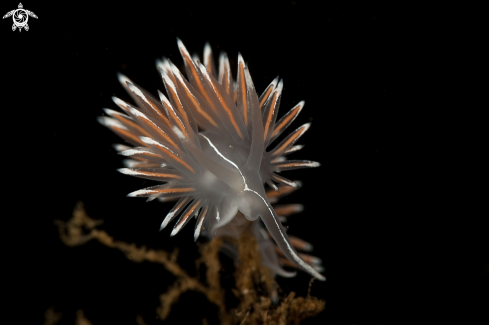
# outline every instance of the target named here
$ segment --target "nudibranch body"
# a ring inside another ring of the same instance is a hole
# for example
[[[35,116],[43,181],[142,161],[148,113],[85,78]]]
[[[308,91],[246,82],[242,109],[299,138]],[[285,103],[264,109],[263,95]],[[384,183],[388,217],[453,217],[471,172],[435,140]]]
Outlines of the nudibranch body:
[[[100,117],[99,121],[135,147],[116,145],[117,151],[130,159],[125,162],[127,168],[119,169],[121,173],[167,183],[132,192],[128,196],[162,200],[179,199],[162,223],[161,230],[179,215],[171,235],[175,235],[191,218],[196,217],[194,240],[204,228],[206,236],[225,235],[236,236],[246,227],[250,227],[260,246],[264,264],[277,274],[284,276],[293,276],[295,272],[286,272],[281,266],[286,260],[278,256],[276,250],[290,261],[286,264],[302,269],[320,280],[326,280],[318,271],[322,269],[318,258],[298,253],[294,247],[310,250],[310,244],[287,235],[279,216],[271,204],[271,198],[277,196],[265,191],[264,182],[281,195],[300,185],[281,176],[277,172],[308,167],[318,167],[319,163],[303,160],[286,160],[285,156],[303,147],[295,143],[309,127],[309,122],[295,130],[270,151],[265,150],[292,122],[302,109],[304,102],[299,103],[276,123],[283,82],[277,78],[258,96],[243,58],[238,54],[237,81],[233,80],[227,55],[221,52],[218,72],[214,65],[210,46],[206,43],[202,65],[197,57],[191,57],[181,41],[177,40],[185,66],[187,79],[169,59],[157,60],[157,67],[163,80],[167,95],[159,92],[159,101],[124,76],[119,75],[119,79],[138,106],[134,106],[114,97],[114,102],[123,110],[125,114],[108,109],[104,111],[111,117]],[[300,211],[300,205],[291,205],[282,208],[285,215]],[[279,249],[275,247],[269,236],[273,238]]]

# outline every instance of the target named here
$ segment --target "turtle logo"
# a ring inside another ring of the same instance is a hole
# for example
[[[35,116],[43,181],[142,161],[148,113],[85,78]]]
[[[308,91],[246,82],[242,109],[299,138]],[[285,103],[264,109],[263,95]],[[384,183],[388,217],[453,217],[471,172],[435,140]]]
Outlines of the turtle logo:
[[[38,17],[32,12],[28,10],[23,9],[23,7],[22,3],[19,3],[18,8],[9,12],[3,16],[3,19],[12,16],[14,24],[12,26],[12,31],[14,31],[18,28],[20,33],[23,27],[27,32],[29,29],[29,27],[27,23],[28,19],[29,15],[30,16],[37,19]]]

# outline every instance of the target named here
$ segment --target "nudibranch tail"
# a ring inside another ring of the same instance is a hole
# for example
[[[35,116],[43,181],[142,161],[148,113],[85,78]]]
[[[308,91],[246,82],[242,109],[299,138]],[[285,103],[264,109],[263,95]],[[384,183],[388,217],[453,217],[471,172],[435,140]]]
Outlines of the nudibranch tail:
[[[283,226],[275,212],[268,201],[265,196],[264,203],[264,207],[261,211],[261,219],[277,244],[288,260],[292,261],[298,265],[305,271],[312,275],[318,279],[323,281],[327,279],[322,275],[312,266],[304,261],[299,255],[290,241]]]

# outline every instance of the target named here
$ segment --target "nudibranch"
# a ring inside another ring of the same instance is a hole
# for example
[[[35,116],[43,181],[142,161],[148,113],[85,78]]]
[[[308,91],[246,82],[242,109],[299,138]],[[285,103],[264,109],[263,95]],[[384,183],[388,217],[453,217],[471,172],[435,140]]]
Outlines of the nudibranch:
[[[301,101],[277,122],[277,115],[284,83],[277,78],[258,96],[243,57],[238,53],[237,81],[233,80],[227,53],[220,53],[218,70],[214,67],[212,51],[208,43],[204,48],[203,65],[197,56],[191,56],[181,41],[176,39],[185,65],[187,79],[169,59],[157,60],[157,67],[163,81],[167,96],[158,90],[159,101],[124,76],[119,74],[119,80],[137,105],[133,105],[113,96],[113,101],[124,113],[108,109],[103,110],[108,116],[99,117],[99,122],[113,131],[134,147],[115,145],[120,154],[129,158],[125,162],[126,167],[118,170],[125,174],[166,183],[132,192],[128,196],[164,200],[179,200],[162,222],[161,229],[165,228],[172,220],[179,216],[170,236],[177,234],[192,218],[196,217],[194,240],[198,238],[202,230],[209,237],[220,235],[237,236],[247,224],[256,237],[260,247],[263,263],[275,273],[284,276],[293,276],[296,272],[287,272],[280,264],[292,265],[307,272],[318,279],[325,281],[319,259],[296,251],[296,247],[306,251],[313,247],[300,239],[288,236],[279,216],[271,203],[279,196],[301,185],[278,174],[283,171],[309,167],[317,167],[320,163],[304,160],[286,160],[285,156],[302,148],[294,143],[310,128],[310,123],[306,123],[288,135],[273,149],[266,151],[267,147],[292,123],[305,105]],[[283,215],[301,211],[301,205],[282,206]],[[277,195],[265,192],[264,183],[276,191]]]

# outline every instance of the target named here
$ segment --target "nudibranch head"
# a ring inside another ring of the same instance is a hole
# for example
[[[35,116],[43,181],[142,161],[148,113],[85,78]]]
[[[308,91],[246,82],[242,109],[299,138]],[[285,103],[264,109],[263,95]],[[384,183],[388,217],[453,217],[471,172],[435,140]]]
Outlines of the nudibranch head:
[[[277,193],[284,193],[298,187],[299,183],[287,179],[277,173],[288,170],[320,166],[317,162],[302,160],[286,160],[285,156],[302,148],[294,143],[308,130],[310,123],[305,124],[289,134],[273,149],[266,151],[267,147],[292,123],[304,106],[304,102],[299,103],[276,122],[284,82],[275,78],[259,98],[242,55],[238,56],[237,81],[233,80],[227,55],[221,52],[218,72],[214,66],[211,48],[207,43],[204,50],[203,65],[197,57],[192,58],[181,41],[177,40],[184,62],[187,79],[169,59],[157,60],[157,66],[166,90],[166,96],[158,91],[159,101],[124,76],[119,74],[119,80],[138,106],[134,106],[113,96],[114,101],[125,114],[105,108],[105,113],[111,117],[100,117],[99,122],[111,129],[134,147],[116,144],[115,149],[128,158],[125,162],[126,168],[119,169],[121,173],[167,183],[132,192],[128,196],[165,200],[178,199],[177,203],[162,222],[161,229],[165,228],[172,220],[179,216],[171,234],[176,235],[191,218],[196,217],[194,239],[198,238],[202,229],[209,238],[216,235],[236,235],[249,226],[260,246],[264,263],[276,274],[291,276],[295,274],[282,269],[280,264],[288,264],[304,270],[320,280],[326,279],[319,272],[321,268],[319,259],[297,252],[295,248],[310,250],[312,246],[304,241],[288,236],[277,213],[270,203],[278,196],[265,191],[265,182]],[[281,215],[298,212],[297,205],[293,205]],[[282,257],[278,256],[270,236],[274,240]]]

